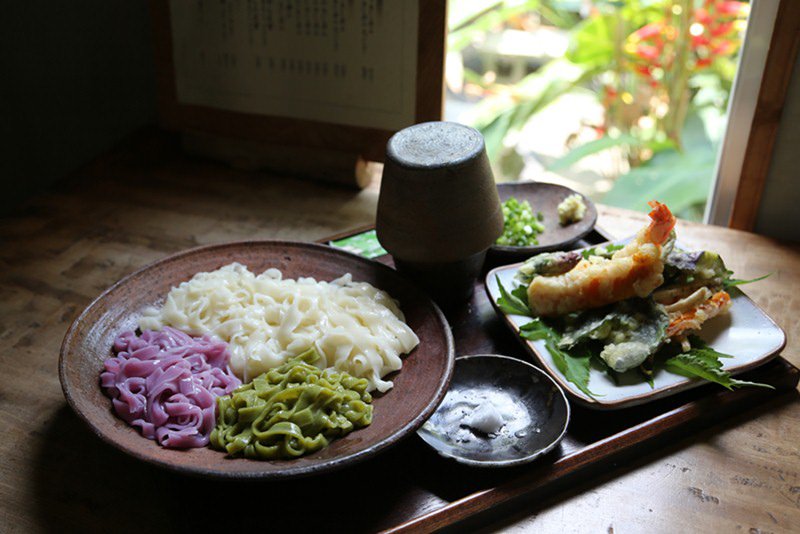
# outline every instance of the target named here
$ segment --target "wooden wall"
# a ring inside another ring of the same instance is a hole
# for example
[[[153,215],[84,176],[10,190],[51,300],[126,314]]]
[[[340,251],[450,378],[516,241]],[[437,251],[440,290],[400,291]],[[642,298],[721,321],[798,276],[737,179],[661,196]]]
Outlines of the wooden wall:
[[[0,112],[2,119],[0,130],[0,183],[3,193],[0,197],[0,215],[10,213],[23,200],[85,164],[117,143],[132,131],[155,121],[155,84],[149,17],[145,0],[85,0],[78,2],[57,2],[42,0],[27,0],[20,2],[6,2],[0,20],[0,48],[3,52],[0,62]]]
[[[763,234],[782,239],[800,241],[800,66],[800,55],[798,55],[795,64],[774,146],[771,163],[762,195],[759,209],[755,222],[754,231]]]

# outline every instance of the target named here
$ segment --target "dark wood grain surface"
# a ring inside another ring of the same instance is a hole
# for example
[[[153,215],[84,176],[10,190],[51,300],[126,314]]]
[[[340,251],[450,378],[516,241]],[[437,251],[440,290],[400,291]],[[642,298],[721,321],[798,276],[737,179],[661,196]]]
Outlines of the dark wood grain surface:
[[[768,383],[777,388],[775,392],[754,388],[729,391],[710,385],[640,406],[614,411],[596,411],[571,403],[572,419],[567,433],[560,446],[545,459],[530,465],[488,473],[484,470],[464,467],[437,457],[422,467],[423,471],[441,474],[440,488],[446,488],[449,498],[439,507],[390,527],[379,521],[379,526],[397,532],[451,528],[474,527],[499,518],[512,509],[513,502],[535,497],[545,491],[614,462],[663,444],[680,432],[688,432],[733,414],[780,398],[790,400],[795,398],[800,371],[780,357],[755,371],[743,375],[744,379]],[[474,294],[467,305],[444,310],[454,334],[457,354],[504,354],[534,363],[518,338],[512,334],[497,314],[478,279]],[[607,233],[601,229],[572,245],[579,248],[607,241]],[[385,256],[377,259],[391,265],[391,256]],[[497,265],[488,261],[485,271]]]
[[[426,530],[442,525],[442,510],[457,508],[447,521],[480,511],[488,503],[488,517],[479,512],[475,521],[490,528],[544,532],[669,531],[733,531],[790,532],[800,521],[800,404],[795,389],[786,396],[748,389],[731,396],[711,386],[689,393],[708,396],[669,400],[685,407],[669,416],[667,404],[616,419],[576,410],[573,430],[553,456],[515,471],[476,471],[440,459],[414,436],[380,456],[339,473],[279,483],[217,482],[182,476],[143,463],[100,441],[68,407],[59,387],[57,371],[58,348],[70,323],[91,300],[116,281],[152,261],[193,246],[247,239],[274,238],[312,240],[374,222],[377,191],[354,192],[273,175],[241,172],[182,156],[175,138],[151,132],[127,142],[0,221],[0,366],[0,457],[0,530],[4,532],[183,532],[214,529],[305,530],[315,526],[350,531],[385,529],[419,517],[411,526]],[[742,279],[773,271],[772,277],[746,290],[787,332],[789,341],[782,357],[799,365],[800,299],[790,288],[800,287],[800,249],[745,232],[680,222],[677,232],[688,245],[714,247]],[[448,313],[456,335],[457,352],[498,352],[525,357],[515,339],[495,316],[481,290],[467,308]],[[616,236],[629,235],[644,223],[645,215],[598,205],[600,226]],[[658,415],[661,427],[648,426],[622,442],[603,439]],[[793,375],[773,366],[774,379],[791,380]],[[571,465],[576,476],[560,476]],[[573,453],[593,446],[579,458]]]

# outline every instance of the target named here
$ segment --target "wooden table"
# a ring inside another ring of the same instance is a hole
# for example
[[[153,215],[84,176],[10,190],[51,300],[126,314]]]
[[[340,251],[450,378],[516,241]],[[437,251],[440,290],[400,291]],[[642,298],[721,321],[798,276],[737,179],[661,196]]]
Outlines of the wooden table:
[[[373,222],[377,196],[375,189],[357,193],[289,178],[231,171],[219,165],[183,157],[174,138],[148,131],[98,159],[48,194],[34,198],[13,215],[0,220],[0,293],[3,302],[0,312],[0,433],[0,532],[66,531],[133,532],[184,529],[202,524],[215,501],[198,496],[198,510],[170,511],[163,500],[173,484],[177,491],[192,491],[190,482],[130,459],[94,437],[67,407],[58,384],[57,363],[60,342],[71,321],[105,287],[144,264],[186,247],[241,239],[276,238],[311,240]],[[694,530],[713,532],[788,532],[800,526],[800,402],[795,398],[769,404],[668,444],[628,465],[609,465],[606,473],[535,504],[490,528],[547,532],[676,532]],[[772,277],[746,290],[786,331],[789,339],[783,357],[800,366],[800,296],[800,247],[741,232],[682,222],[677,226],[681,241],[719,251],[739,277],[747,278],[773,271]],[[624,236],[636,230],[645,219],[642,214],[600,206],[599,224],[613,235]],[[269,510],[269,495],[264,495],[264,513]],[[134,515],[139,524],[125,521]],[[378,472],[371,483],[381,483]]]

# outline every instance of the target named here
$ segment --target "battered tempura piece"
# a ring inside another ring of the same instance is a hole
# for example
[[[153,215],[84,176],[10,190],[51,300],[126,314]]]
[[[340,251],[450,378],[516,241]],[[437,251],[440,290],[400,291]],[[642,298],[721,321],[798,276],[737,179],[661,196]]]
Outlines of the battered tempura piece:
[[[729,294],[724,291],[718,291],[704,300],[682,309],[669,309],[672,307],[667,307],[671,321],[667,329],[667,336],[673,338],[684,339],[687,334],[694,331],[699,331],[703,323],[710,319],[726,312],[731,306],[731,300]],[[703,288],[707,294],[711,293],[708,289]],[[696,293],[700,293],[699,289]]]
[[[637,234],[636,238],[609,259],[594,257],[583,259],[571,270],[558,276],[536,276],[531,282],[528,288],[529,307],[536,316],[557,316],[572,312],[599,307],[633,297],[645,297],[663,283],[663,249],[675,225],[675,218],[666,206],[656,201],[648,203],[653,209],[649,214],[652,222]]]

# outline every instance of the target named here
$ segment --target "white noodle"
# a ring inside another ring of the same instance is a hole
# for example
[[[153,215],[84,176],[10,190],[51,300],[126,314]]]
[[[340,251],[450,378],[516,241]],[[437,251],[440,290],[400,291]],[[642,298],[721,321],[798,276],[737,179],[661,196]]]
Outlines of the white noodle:
[[[161,309],[148,308],[138,324],[141,329],[159,330],[169,325],[194,335],[213,334],[227,342],[231,353],[231,366],[235,374],[246,382],[314,346],[322,357],[317,366],[323,368],[332,367],[366,379],[370,382],[370,390],[387,391],[393,384],[381,378],[403,366],[400,355],[411,351],[419,342],[418,337],[404,321],[404,317],[396,302],[386,293],[365,282],[353,282],[350,273],[330,282],[317,281],[312,278],[283,279],[280,270],[270,269],[257,276],[240,263],[232,263],[215,271],[199,273],[170,291]]]

